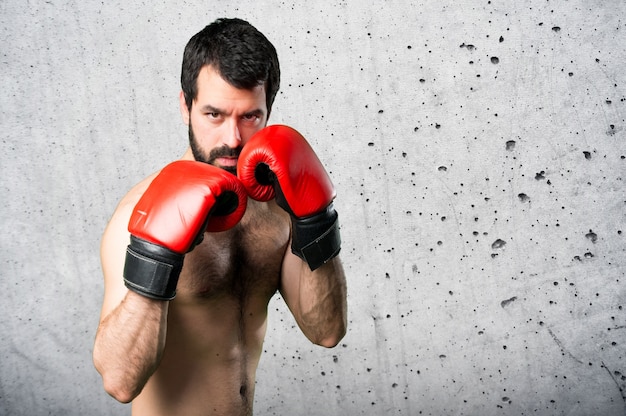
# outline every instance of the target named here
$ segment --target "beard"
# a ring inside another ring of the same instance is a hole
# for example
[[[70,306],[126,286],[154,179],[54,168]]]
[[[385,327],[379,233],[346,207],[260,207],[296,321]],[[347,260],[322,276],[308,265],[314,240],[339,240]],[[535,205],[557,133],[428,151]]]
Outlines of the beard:
[[[240,145],[236,148],[231,148],[226,145],[212,149],[208,154],[203,150],[201,149],[193,130],[192,126],[190,121],[189,126],[189,143],[195,160],[201,162],[206,163],[221,168],[234,175],[237,174],[236,166],[227,166],[225,167],[216,165],[216,159],[222,157],[238,157],[242,149]]]

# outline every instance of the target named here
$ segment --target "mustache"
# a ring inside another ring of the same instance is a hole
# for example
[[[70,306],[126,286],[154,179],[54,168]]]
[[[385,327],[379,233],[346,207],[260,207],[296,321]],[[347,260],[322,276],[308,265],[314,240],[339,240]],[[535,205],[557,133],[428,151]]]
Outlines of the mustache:
[[[231,148],[225,145],[221,147],[212,149],[209,154],[209,161],[213,161],[218,158],[223,157],[239,157],[242,150],[242,147]]]

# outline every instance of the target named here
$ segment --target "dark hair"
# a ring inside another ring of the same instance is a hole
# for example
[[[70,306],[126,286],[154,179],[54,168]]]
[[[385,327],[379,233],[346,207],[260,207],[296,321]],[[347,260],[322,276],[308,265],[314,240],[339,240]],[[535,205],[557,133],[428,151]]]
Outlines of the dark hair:
[[[218,19],[204,28],[190,39],[186,46],[184,51],[181,75],[181,84],[187,107],[191,109],[193,100],[197,98],[197,80],[200,70],[207,65],[211,65],[220,75],[223,79],[236,88],[251,89],[261,84],[265,84],[267,110],[269,115],[275,97],[278,91],[280,82],[280,70],[276,50],[270,41],[260,32],[249,23],[240,19]]]

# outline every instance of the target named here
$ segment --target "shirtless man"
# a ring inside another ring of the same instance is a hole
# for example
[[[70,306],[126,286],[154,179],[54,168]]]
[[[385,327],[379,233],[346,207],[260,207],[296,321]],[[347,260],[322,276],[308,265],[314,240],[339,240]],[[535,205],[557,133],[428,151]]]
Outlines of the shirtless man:
[[[189,147],[181,158],[140,182],[121,200],[104,233],[100,250],[106,290],[93,352],[94,365],[102,377],[105,390],[120,402],[132,402],[132,415],[252,415],[256,371],[266,330],[267,304],[278,290],[304,334],[312,343],[331,348],[346,334],[346,279],[338,255],[340,243],[332,184],[321,164],[302,136],[286,126],[265,126],[279,86],[279,67],[275,49],[269,41],[249,23],[238,19],[218,19],[190,39],[184,53],[181,80],[180,107],[183,120],[189,127]]]

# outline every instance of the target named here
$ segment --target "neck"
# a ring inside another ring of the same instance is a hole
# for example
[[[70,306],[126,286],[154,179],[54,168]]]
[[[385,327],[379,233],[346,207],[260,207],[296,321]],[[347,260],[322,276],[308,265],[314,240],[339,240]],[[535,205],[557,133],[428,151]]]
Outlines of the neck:
[[[186,151],[185,152],[181,158],[181,160],[195,160],[195,159],[192,152],[191,147],[187,147]]]

